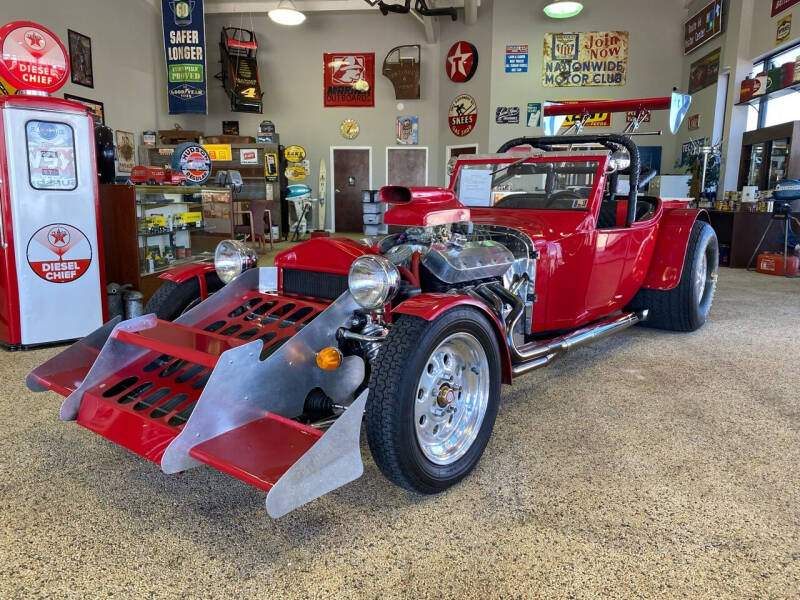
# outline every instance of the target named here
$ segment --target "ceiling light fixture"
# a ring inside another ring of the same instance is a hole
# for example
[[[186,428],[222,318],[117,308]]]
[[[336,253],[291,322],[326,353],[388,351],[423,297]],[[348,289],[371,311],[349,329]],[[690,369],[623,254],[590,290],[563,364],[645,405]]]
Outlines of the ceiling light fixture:
[[[549,18],[560,19],[570,18],[578,15],[583,9],[583,3],[572,1],[559,0],[548,4],[544,8],[544,12]]]
[[[303,13],[297,10],[292,0],[280,0],[277,7],[275,9],[268,11],[268,15],[271,20],[282,25],[298,25],[305,21],[306,17]]]

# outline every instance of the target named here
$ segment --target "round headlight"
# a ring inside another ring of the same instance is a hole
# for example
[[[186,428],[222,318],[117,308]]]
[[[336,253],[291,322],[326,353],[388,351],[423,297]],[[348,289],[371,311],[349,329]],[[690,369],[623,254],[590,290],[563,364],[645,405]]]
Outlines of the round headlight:
[[[244,271],[256,266],[258,258],[256,252],[243,243],[237,240],[226,240],[219,243],[216,248],[214,261],[217,274],[225,285]]]
[[[378,255],[364,255],[355,260],[352,264],[349,272],[348,281],[349,290],[358,304],[368,310],[375,310],[381,308],[395,296],[399,288],[400,276],[398,269],[387,259]]]

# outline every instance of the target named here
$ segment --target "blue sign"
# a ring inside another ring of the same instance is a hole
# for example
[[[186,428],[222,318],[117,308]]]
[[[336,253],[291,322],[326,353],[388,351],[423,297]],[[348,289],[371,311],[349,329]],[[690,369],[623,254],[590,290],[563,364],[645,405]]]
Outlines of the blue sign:
[[[505,73],[526,73],[528,70],[528,45],[507,45],[505,55]]]
[[[167,81],[169,114],[195,113],[207,114],[207,107],[205,41],[203,0],[162,0],[162,16],[167,73]]]

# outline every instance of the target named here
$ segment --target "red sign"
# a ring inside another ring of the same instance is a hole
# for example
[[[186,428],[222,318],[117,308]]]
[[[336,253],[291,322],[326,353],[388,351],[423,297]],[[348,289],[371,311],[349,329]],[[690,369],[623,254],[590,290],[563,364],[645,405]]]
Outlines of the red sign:
[[[688,54],[703,44],[716,37],[722,33],[722,6],[723,0],[714,0],[684,23],[684,54]]]
[[[773,17],[777,15],[781,12],[794,5],[800,2],[800,0],[772,0],[772,4],[771,15]]]
[[[696,130],[700,128],[700,114],[696,114],[689,117],[687,123],[688,130]]]
[[[468,135],[474,128],[477,121],[477,105],[475,99],[471,96],[467,94],[461,94],[454,99],[450,106],[448,118],[450,130],[457,136],[462,137]]]
[[[323,57],[324,63],[324,106],[329,107],[343,106],[348,107],[374,107],[374,87],[375,83],[374,66],[374,53],[325,53]]]
[[[474,75],[478,65],[478,53],[476,47],[470,43],[465,41],[459,41],[452,45],[447,55],[445,63],[446,73],[451,80],[457,83],[469,81]]]
[[[83,232],[71,225],[60,223],[55,223],[44,226],[34,233],[28,243],[27,250],[27,260],[32,270],[41,278],[52,283],[68,283],[81,277],[88,269],[92,259],[91,245]]]
[[[51,31],[36,23],[25,21],[10,22],[0,29],[0,76],[17,89],[28,90],[36,90],[49,93],[53,93],[63,86],[69,73],[69,63],[66,50],[61,42]]]

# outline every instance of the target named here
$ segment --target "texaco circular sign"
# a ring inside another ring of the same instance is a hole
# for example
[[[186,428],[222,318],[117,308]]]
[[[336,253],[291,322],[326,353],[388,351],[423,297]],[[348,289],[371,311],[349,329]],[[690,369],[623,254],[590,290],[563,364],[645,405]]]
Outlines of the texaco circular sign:
[[[478,114],[476,101],[473,97],[467,94],[461,94],[454,99],[449,109],[448,121],[451,131],[457,136],[462,137],[468,135],[474,128],[477,121]]]
[[[66,83],[69,71],[69,63],[66,50],[55,34],[45,27],[29,21],[15,21],[0,28],[0,77],[4,78],[10,85],[22,90],[35,90],[51,93],[55,92]]]
[[[52,223],[41,228],[34,233],[28,242],[26,254],[28,263],[33,271],[41,278],[52,283],[68,283],[81,277],[88,269],[92,260],[92,251],[90,242],[82,231],[72,225],[61,223]]]
[[[209,179],[211,172],[211,159],[209,154],[201,145],[194,143],[184,143],[175,148],[172,161],[172,168],[185,174],[189,184],[201,185]]]
[[[471,43],[464,41],[459,41],[452,45],[447,55],[445,66],[446,72],[449,78],[456,83],[468,82],[474,75],[478,65],[478,53],[476,47]]]

